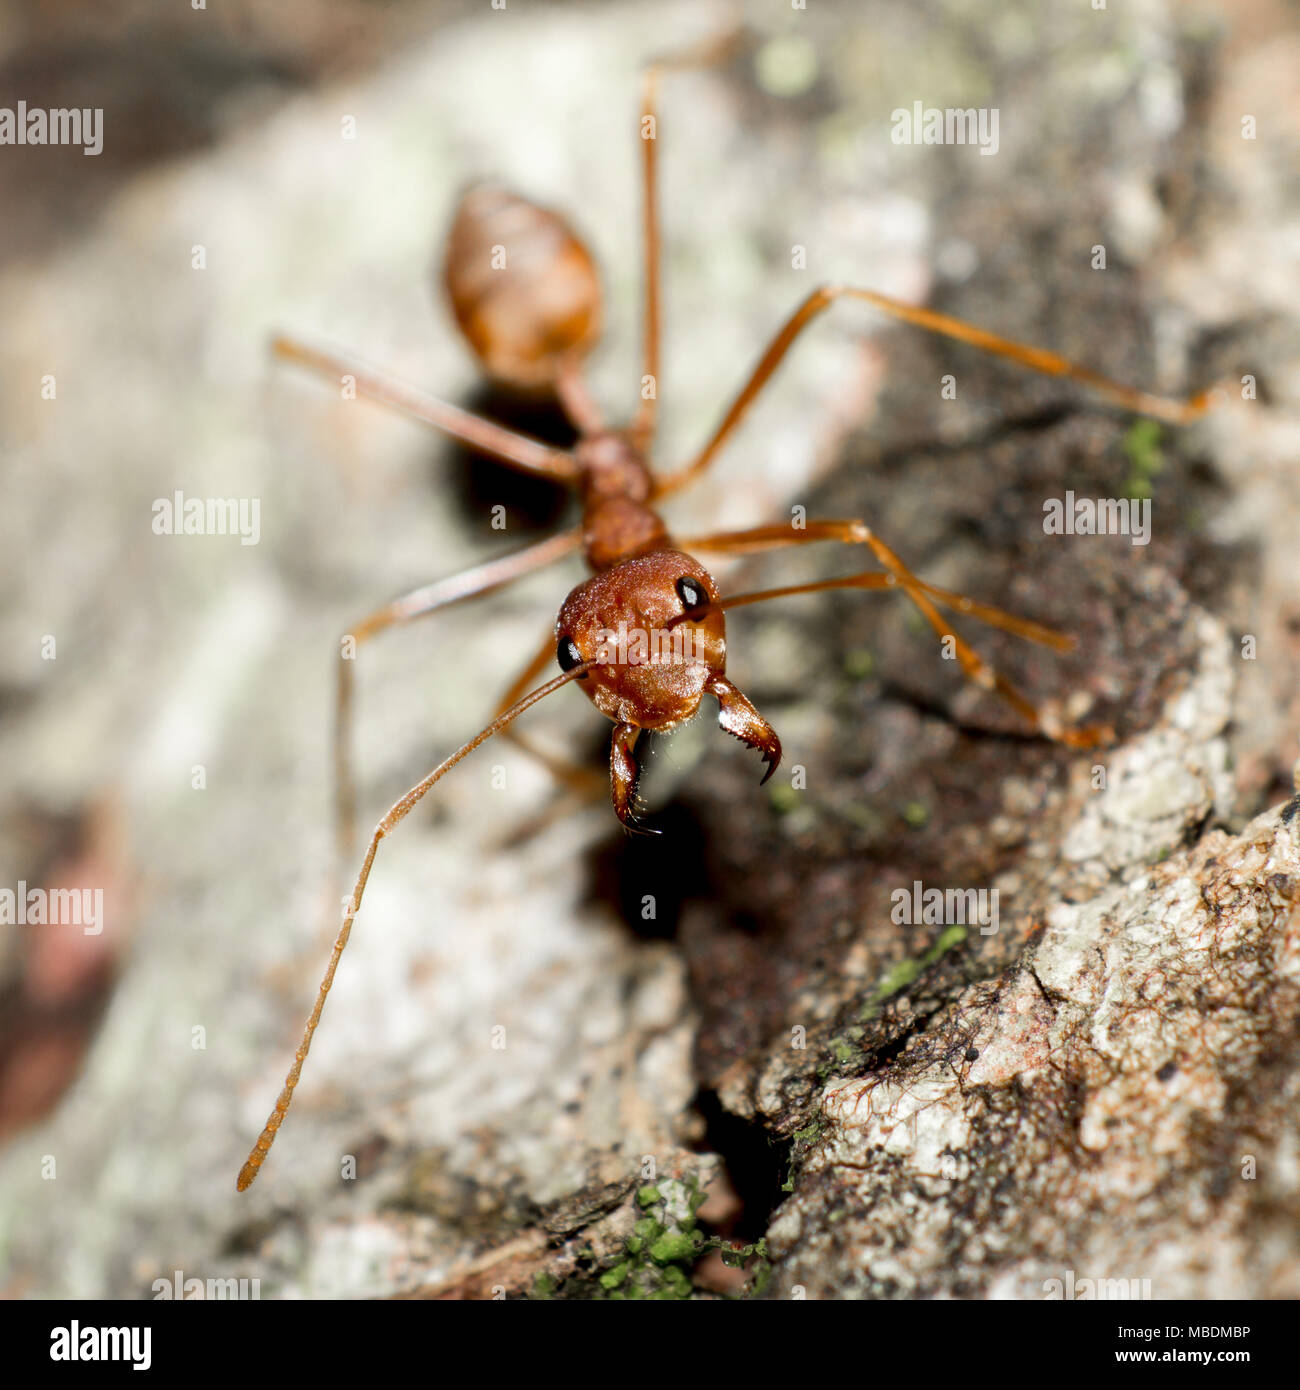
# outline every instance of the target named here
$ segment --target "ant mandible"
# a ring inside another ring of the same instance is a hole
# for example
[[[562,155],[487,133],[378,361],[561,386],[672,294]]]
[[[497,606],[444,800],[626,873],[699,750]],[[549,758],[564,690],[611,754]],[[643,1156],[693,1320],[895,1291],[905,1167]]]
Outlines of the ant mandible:
[[[966,677],[999,695],[1045,737],[1074,748],[1092,747],[1109,733],[1100,727],[1070,728],[1031,702],[946,627],[940,606],[1064,652],[1074,644],[1071,637],[919,579],[862,519],[808,520],[800,530],[786,524],[672,540],[654,504],[694,482],[705,472],[806,326],[840,299],[863,301],[888,317],[969,344],[1042,373],[1080,382],[1119,407],[1179,424],[1200,417],[1212,401],[1208,390],[1182,403],[1126,387],[1054,354],[999,336],[958,319],[849,285],[823,286],[810,293],[776,334],[702,450],[676,471],[653,472],[649,460],[655,433],[660,349],[660,241],[656,171],[656,88],[664,71],[715,62],[730,46],[730,38],[652,64],[644,70],[641,113],[643,198],[643,378],[650,382],[629,425],[609,428],[585,386],[581,361],[600,336],[602,295],[591,254],[560,215],[502,189],[479,186],[462,197],[450,230],[443,278],[458,325],[487,375],[514,389],[552,392],[579,434],[572,450],[557,449],[344,359],[282,336],[273,341],[275,354],[336,378],[351,377],[358,395],[396,408],[527,474],[559,481],[578,491],[582,522],[567,532],[410,592],[368,615],[348,633],[357,646],[384,630],[510,583],[581,548],[592,574],[566,597],[552,632],[503,697],[491,722],[408,791],[381,818],[370,837],[318,994],[279,1098],[237,1178],[241,1192],[255,1180],[287,1112],[381,843],[443,776],[492,736],[503,732],[567,777],[575,771],[533,750],[510,726],[524,712],[573,680],[615,725],[609,754],[613,810],[628,830],[653,833],[636,822],[637,740],[642,730],[666,732],[694,716],[705,694],[718,701],[721,728],[761,754],[770,778],[782,755],[778,734],[726,675],[725,611],[781,597],[837,589],[902,590],[953,650]],[[842,577],[725,597],[696,554],[734,555],[821,541],[867,546],[880,569]],[[352,661],[340,658],[335,706],[335,811],[339,852],[353,850],[353,789],[349,751]],[[631,650],[613,640],[620,631],[676,640]],[[562,674],[529,690],[554,657]],[[495,269],[492,247],[506,247],[504,265]]]

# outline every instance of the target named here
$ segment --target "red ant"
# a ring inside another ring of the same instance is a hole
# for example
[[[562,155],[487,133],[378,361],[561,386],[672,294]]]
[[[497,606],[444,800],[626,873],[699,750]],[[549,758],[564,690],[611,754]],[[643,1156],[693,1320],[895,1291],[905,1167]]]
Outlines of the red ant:
[[[804,329],[841,298],[863,301],[889,317],[977,347],[1040,372],[1080,382],[1117,406],[1179,424],[1196,418],[1210,406],[1210,391],[1180,403],[1123,386],[1051,353],[1004,338],[955,318],[850,286],[823,286],[808,296],[773,338],[707,443],[687,464],[664,474],[648,462],[655,434],[660,344],[659,233],[656,185],[656,89],[662,71],[714,61],[727,45],[714,45],[646,68],[642,104],[644,298],[643,379],[650,383],[629,426],[609,428],[584,385],[581,360],[599,338],[601,293],[590,252],[558,214],[503,190],[480,186],[463,197],[451,227],[443,275],[457,323],[487,374],[512,389],[553,393],[579,434],[571,451],[555,448],[340,358],[281,336],[274,352],[336,378],[351,377],[358,394],[402,411],[525,473],[575,487],[582,502],[582,523],[574,529],[406,594],[369,615],[349,633],[357,646],[383,630],[509,583],[581,548],[593,575],[570,592],[547,639],[501,700],[494,720],[403,795],[381,818],[369,841],[319,991],[282,1091],[237,1180],[239,1191],[253,1183],[284,1120],[381,842],[443,776],[493,735],[503,732],[528,748],[510,726],[523,712],[574,680],[613,723],[609,775],[614,812],[629,831],[645,831],[635,817],[640,731],[666,732],[694,716],[705,694],[717,700],[722,728],[762,755],[770,778],[782,755],[778,734],[726,675],[725,610],[766,600],[833,589],[903,590],[954,652],[967,678],[998,694],[1047,738],[1075,748],[1094,746],[1109,734],[1102,728],[1070,728],[1038,708],[946,627],[939,605],[1064,652],[1074,644],[1070,637],[922,580],[861,519],[817,520],[673,540],[654,504],[702,476]],[[733,555],[819,541],[866,545],[881,569],[832,579],[725,597],[695,554]],[[340,851],[352,850],[353,792],[348,750],[350,660],[338,665],[335,747],[336,805]],[[615,636],[624,632],[668,639],[669,652],[623,652]],[[562,673],[530,690],[554,656]],[[544,758],[561,777],[581,776],[576,770]]]

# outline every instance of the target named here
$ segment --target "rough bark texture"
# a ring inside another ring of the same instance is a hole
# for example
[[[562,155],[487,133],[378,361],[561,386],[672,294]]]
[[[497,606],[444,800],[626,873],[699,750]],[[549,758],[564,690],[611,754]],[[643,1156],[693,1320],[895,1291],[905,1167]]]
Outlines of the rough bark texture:
[[[546,776],[509,746],[481,750],[384,846],[291,1116],[256,1187],[237,1198],[233,1177],[276,1092],[326,953],[331,662],[340,632],[391,595],[531,538],[557,507],[398,421],[266,362],[272,327],[333,339],[454,400],[474,400],[474,372],[427,293],[438,239],[465,180],[491,174],[572,215],[604,265],[611,320],[594,390],[621,413],[636,394],[636,67],[649,54],[710,31],[711,13],[657,3],[483,11],[425,34],[282,105],[241,85],[197,152],[122,171],[85,229],[0,267],[0,440],[9,464],[3,657],[4,881],[106,888],[104,934],[0,928],[9,1000],[0,1089],[0,1287],[11,1294],[149,1296],[158,1277],[259,1278],[261,1296],[875,1296],[1048,1297],[1055,1281],[1148,1280],[1154,1297],[1299,1295],[1300,823],[1291,777],[1300,713],[1296,457],[1300,434],[1296,46],[1265,3],[1202,13],[1147,4],[1065,14],[1014,6],[818,5],[756,35],[731,66],[666,82],[661,110],[668,288],[662,462],[686,457],[781,318],[819,281],[863,282],[1062,351],[1122,379],[1175,394],[1225,380],[1230,400],[1194,429],[1149,431],[1062,386],[839,308],[809,334],[704,486],[672,508],[679,534],[809,515],[864,518],[924,576],[1076,635],[1065,659],[966,622],[961,631],[1039,702],[1117,733],[1095,754],[1054,748],[961,678],[900,599],[836,593],[733,614],[730,674],[782,733],[787,762],[762,793],[757,762],[702,721],[650,758],[665,837],[627,842],[602,806],[520,835],[551,804]],[[364,823],[485,720],[579,572],[572,566],[375,642],[357,663]],[[261,541],[153,536],[150,504],[176,491],[261,499]],[[890,112],[914,103],[1000,109],[999,152],[891,145]],[[1043,534],[1044,499],[1150,495],[1153,541]],[[897,921],[896,894],[915,885],[998,891],[998,927]],[[716,571],[729,590],[863,568],[819,546]],[[549,746],[593,751],[606,730],[573,690],[532,722]],[[744,1277],[704,1246],[758,1242]]]

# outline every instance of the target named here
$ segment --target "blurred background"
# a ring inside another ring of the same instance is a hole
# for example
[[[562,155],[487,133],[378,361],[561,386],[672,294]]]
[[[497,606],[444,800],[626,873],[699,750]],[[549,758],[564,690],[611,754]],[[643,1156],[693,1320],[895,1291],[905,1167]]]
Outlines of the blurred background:
[[[443,1292],[514,1259],[510,1288],[530,1288],[575,1238],[611,1250],[643,1157],[710,1184],[709,1231],[755,1241],[782,1199],[798,1108],[766,1121],[748,1101],[790,1019],[834,1014],[845,973],[872,977],[900,958],[878,885],[960,862],[972,876],[1006,868],[979,840],[1007,783],[1065,788],[1071,755],[1019,735],[1014,716],[959,681],[899,606],[840,594],[734,615],[731,672],[778,729],[808,794],[782,776],[759,792],[759,763],[705,719],[651,751],[649,791],[666,836],[630,843],[602,804],[559,818],[546,773],[508,744],[481,749],[385,844],[290,1118],[256,1187],[237,1197],[233,1178],[278,1089],[326,955],[333,659],[341,632],[391,596],[547,534],[571,504],[269,357],[275,329],[334,345],[456,402],[563,441],[558,412],[483,387],[437,288],[442,238],[462,187],[490,176],[569,216],[602,267],[608,328],[591,364],[592,391],[616,418],[634,407],[639,368],[638,73],[647,58],[740,23],[744,38],[725,64],[667,78],[659,101],[666,296],[659,463],[689,458],[786,314],[818,282],[856,283],[962,315],[1167,395],[1252,376],[1256,392],[1192,429],[1143,431],[1064,388],[838,307],[807,334],[709,477],[670,509],[679,534],[818,515],[863,516],[923,574],[1081,635],[1066,660],[975,630],[968,634],[1035,695],[1130,735],[1150,724],[1187,664],[1190,607],[1257,641],[1233,688],[1231,789],[1215,810],[1231,826],[1290,794],[1300,715],[1297,535],[1300,56],[1295,7],[1277,0],[1089,7],[898,0],[793,7],[686,3],[224,3],[210,7],[0,1],[0,106],[103,108],[103,152],[0,145],[0,886],[103,888],[105,928],[0,925],[0,1289],[7,1297],[149,1297],[159,1276],[259,1277],[262,1297]],[[583,571],[576,561],[367,645],[358,664],[356,742],[363,824],[484,722]],[[1154,499],[1151,547],[1044,546],[1041,500],[1067,489]],[[1000,109],[999,153],[891,144],[891,111],[914,103]],[[154,535],[153,504],[175,494],[259,499],[260,539]],[[608,726],[569,690],[529,719],[539,742],[601,765]],[[726,585],[790,582],[856,566],[821,552],[717,568]],[[1032,899],[988,959],[997,969],[1029,931]],[[734,1293],[744,1277],[702,1261],[697,1289]],[[1029,795],[1019,811],[1029,840],[1056,824]]]

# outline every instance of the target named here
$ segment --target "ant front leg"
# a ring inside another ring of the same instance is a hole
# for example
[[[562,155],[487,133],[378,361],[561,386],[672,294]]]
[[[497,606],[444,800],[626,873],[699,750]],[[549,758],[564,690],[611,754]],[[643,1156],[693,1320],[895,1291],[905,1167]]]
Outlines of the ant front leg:
[[[839,589],[883,590],[903,589],[941,640],[949,642],[965,676],[982,688],[997,694],[1048,739],[1073,748],[1091,748],[1112,738],[1112,730],[1103,726],[1067,727],[1054,715],[1033,703],[950,629],[937,609],[936,603],[1004,631],[1064,652],[1073,649],[1074,638],[971,598],[924,582],[861,520],[811,520],[798,532],[788,526],[771,526],[736,532],[713,533],[681,542],[690,553],[742,554],[820,541],[867,545],[884,570],[724,598],[717,606],[725,610],[781,597]]]
[[[1080,382],[1104,399],[1127,410],[1177,424],[1192,422],[1210,409],[1215,393],[1206,390],[1186,401],[1163,398],[1124,385],[1048,351],[996,335],[963,320],[920,307],[913,306],[869,290],[846,286],[822,286],[811,293],[773,338],[746,383],[728,409],[711,439],[690,463],[658,480],[655,496],[664,496],[679,490],[700,477],[761,392],[803,330],[838,299],[847,298],[864,302],[891,318],[976,347],[1041,373]]]

